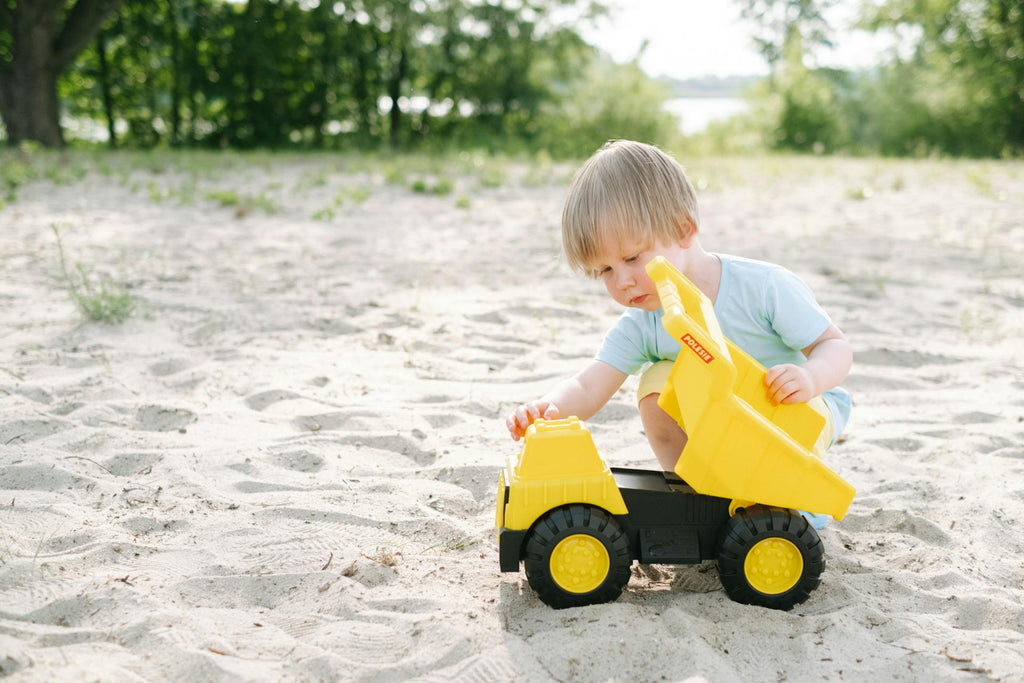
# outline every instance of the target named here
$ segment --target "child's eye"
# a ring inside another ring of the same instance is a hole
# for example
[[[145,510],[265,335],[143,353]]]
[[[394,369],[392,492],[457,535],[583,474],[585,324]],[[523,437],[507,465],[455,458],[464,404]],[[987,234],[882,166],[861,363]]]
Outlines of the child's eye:
[[[627,258],[623,260],[627,263],[632,263],[636,262],[639,258],[639,255],[634,255]]]

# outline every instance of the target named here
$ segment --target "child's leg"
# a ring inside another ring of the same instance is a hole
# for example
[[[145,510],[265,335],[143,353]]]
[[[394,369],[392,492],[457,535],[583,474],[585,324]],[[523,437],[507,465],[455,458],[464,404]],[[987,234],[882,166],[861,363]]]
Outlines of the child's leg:
[[[826,405],[824,399],[819,396],[811,400],[811,403],[816,403],[825,415],[829,416],[823,429],[817,441],[814,446],[813,451],[819,458],[824,458],[826,452],[833,442],[834,436],[834,428],[831,417],[831,414]],[[824,514],[801,511],[811,525],[817,530],[824,529],[832,518],[828,515]]]
[[[687,440],[687,436],[674,420],[657,405],[660,394],[652,393],[641,399],[639,403],[639,409],[646,436],[663,470],[672,472]]]
[[[638,393],[638,407],[646,436],[663,470],[672,471],[686,443],[687,437],[685,433],[674,420],[656,404],[673,366],[673,361],[661,361],[651,366],[641,377]]]

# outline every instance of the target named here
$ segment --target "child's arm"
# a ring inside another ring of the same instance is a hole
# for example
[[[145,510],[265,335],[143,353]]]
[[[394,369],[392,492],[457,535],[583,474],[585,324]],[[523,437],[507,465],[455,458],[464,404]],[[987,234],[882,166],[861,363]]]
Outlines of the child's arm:
[[[517,440],[523,436],[528,426],[536,419],[553,419],[574,415],[583,420],[588,419],[599,411],[623,383],[628,375],[601,361],[593,360],[574,377],[561,381],[540,399],[519,406],[514,413],[505,420],[513,439]]]
[[[808,360],[803,366],[788,364],[777,365],[768,370],[765,377],[769,398],[773,404],[784,404],[803,403],[840,384],[848,374],[852,365],[852,350],[849,343],[839,328],[833,324],[816,340],[802,351]]]

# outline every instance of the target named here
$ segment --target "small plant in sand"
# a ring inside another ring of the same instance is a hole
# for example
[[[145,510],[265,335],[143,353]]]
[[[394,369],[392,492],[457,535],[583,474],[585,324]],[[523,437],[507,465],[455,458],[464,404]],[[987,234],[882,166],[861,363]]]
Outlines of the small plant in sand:
[[[359,186],[350,188],[349,195],[352,200],[358,204],[364,203],[372,194],[372,188],[364,186]]]
[[[149,198],[153,203],[161,203],[165,200],[170,198],[170,190],[163,190],[155,181],[150,181],[147,187]]]
[[[120,323],[130,317],[136,308],[134,299],[128,291],[104,278],[95,283],[85,266],[81,262],[76,262],[74,271],[69,271],[58,226],[50,224],[56,238],[61,269],[72,300],[84,316],[91,321],[108,323]]]
[[[390,185],[404,185],[406,181],[405,172],[396,166],[390,166],[384,170],[384,178],[386,183]]]
[[[37,173],[35,167],[25,155],[13,152],[2,155],[2,163],[0,163],[0,190],[3,194],[0,198],[0,202],[13,203],[16,199],[16,192],[18,188],[36,177]]]
[[[240,200],[238,193],[230,190],[218,190],[205,193],[205,198],[219,203],[222,207],[235,206],[239,204]]]
[[[969,167],[966,171],[966,177],[982,195],[991,198],[997,198],[997,194],[994,189],[991,179],[988,174],[984,169],[977,167]]]
[[[254,210],[260,210],[267,214],[274,214],[280,212],[280,206],[275,200],[262,194],[255,197],[243,196],[232,190],[218,190],[208,192],[204,195],[206,199],[217,202],[223,207],[235,207],[235,217],[241,218],[249,214]]]
[[[478,179],[481,186],[488,188],[497,188],[502,186],[506,181],[506,171],[504,167],[496,163],[490,163],[483,166],[479,174]]]
[[[296,191],[302,190],[314,187],[322,187],[327,185],[328,179],[328,168],[316,168],[308,170],[302,172],[294,187]]]
[[[847,199],[856,200],[860,201],[870,199],[874,193],[871,187],[865,186],[861,186],[853,188],[847,189],[846,194]]]
[[[325,206],[313,212],[312,217],[315,220],[330,222],[336,217],[336,212],[334,206]]]
[[[469,209],[471,205],[471,198],[465,195],[461,195],[455,199],[455,207],[459,209]]]
[[[421,194],[432,194],[440,196],[445,196],[451,193],[454,189],[454,183],[450,180],[446,178],[441,178],[432,183],[424,179],[417,179],[412,183],[411,188],[414,192]]]

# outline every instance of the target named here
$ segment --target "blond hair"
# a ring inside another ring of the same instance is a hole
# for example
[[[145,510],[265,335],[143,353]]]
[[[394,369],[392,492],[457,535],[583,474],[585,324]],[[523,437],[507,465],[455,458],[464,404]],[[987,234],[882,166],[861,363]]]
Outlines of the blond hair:
[[[626,140],[614,140],[606,143],[579,169],[570,186],[562,213],[562,242],[567,261],[574,270],[586,271],[594,264],[607,240],[637,239],[648,245],[660,240],[665,243],[676,242],[697,229],[699,221],[696,194],[683,169],[676,160],[652,145]]]

